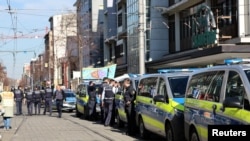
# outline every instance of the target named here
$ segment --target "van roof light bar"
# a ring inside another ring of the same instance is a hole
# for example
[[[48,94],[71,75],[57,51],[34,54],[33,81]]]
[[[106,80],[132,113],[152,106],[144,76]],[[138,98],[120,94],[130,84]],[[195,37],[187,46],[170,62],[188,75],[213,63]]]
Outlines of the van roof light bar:
[[[232,59],[225,59],[224,62],[226,65],[237,64],[245,64],[243,63],[247,64],[245,63],[250,63],[250,59],[234,58]]]
[[[198,69],[196,68],[186,68],[182,69],[160,69],[159,68],[158,73],[168,73],[181,72],[192,72]]]

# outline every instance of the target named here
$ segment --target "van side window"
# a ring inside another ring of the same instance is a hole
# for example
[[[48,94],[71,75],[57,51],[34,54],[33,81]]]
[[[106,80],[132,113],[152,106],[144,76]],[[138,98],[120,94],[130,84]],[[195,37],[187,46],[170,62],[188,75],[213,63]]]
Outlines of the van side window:
[[[210,101],[219,102],[220,98],[220,94],[222,86],[223,78],[223,77],[225,73],[224,71],[210,71],[212,72],[207,72],[199,74],[193,76],[188,87],[187,97],[191,98],[195,98],[197,99]]]
[[[138,95],[149,97],[153,98],[152,97],[156,94],[156,87],[157,81],[157,77],[150,77],[146,78],[143,78],[140,82],[138,88]]]
[[[163,95],[165,96],[163,97],[168,96],[167,93],[166,87],[166,83],[163,78],[160,78],[159,81],[159,86],[157,92],[157,94],[162,95]]]
[[[237,97],[242,103],[240,104],[243,104],[244,97],[245,93],[245,91],[242,80],[241,80],[240,76],[237,72],[233,71],[230,71],[229,73],[226,89],[226,94],[225,96],[226,98],[231,97]]]

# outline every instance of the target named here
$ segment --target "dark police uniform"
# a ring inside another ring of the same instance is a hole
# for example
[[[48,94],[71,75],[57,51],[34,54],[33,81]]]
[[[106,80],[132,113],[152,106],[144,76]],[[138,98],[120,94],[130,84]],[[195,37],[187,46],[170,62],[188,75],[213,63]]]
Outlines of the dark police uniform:
[[[88,86],[88,91],[89,99],[88,104],[89,118],[90,120],[94,120],[96,117],[96,90],[95,86]]]
[[[136,125],[135,118],[135,108],[134,110],[135,106],[134,104],[135,98],[135,91],[131,84],[130,86],[124,89],[124,101],[125,105],[124,106],[127,119],[127,134],[131,135],[135,135],[135,126],[136,128],[135,123]]]
[[[50,117],[52,114],[52,103],[53,93],[53,89],[49,87],[46,87],[44,91],[44,95],[45,105],[43,114],[45,115],[47,111],[47,109],[50,113]]]
[[[24,96],[23,92],[20,88],[19,86],[17,90],[16,88],[14,91],[14,97],[16,104],[16,115],[21,115],[22,113],[22,103]]]
[[[43,98],[42,96],[42,92],[40,90],[36,89],[35,90],[34,92],[33,90],[34,97],[34,101],[35,115],[40,114],[41,102]]]
[[[25,95],[27,107],[28,115],[32,115],[33,113],[33,108],[34,96],[32,91],[31,90],[27,90],[26,93],[26,95]]]
[[[104,102],[101,97],[101,103],[100,101],[101,109],[101,122],[104,123],[105,121],[104,107],[102,107],[102,103],[104,103]],[[103,82],[100,87],[99,86],[98,92],[101,96],[102,98],[102,95],[104,88],[108,86],[108,83],[104,81]]]
[[[105,121],[104,125],[107,126],[111,125],[110,124],[111,118],[112,116],[113,102],[114,97],[113,86],[108,85],[108,87],[107,85],[104,89],[105,94],[104,95],[104,107]]]

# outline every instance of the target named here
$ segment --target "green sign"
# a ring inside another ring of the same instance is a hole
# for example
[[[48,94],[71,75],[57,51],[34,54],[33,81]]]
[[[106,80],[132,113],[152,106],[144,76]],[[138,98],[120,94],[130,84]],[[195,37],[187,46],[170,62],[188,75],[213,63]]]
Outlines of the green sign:
[[[193,18],[193,20],[192,29],[194,34],[196,35],[192,36],[192,46],[193,48],[204,47],[208,45],[214,44],[216,40],[216,25],[213,13],[210,8],[206,5],[202,5]]]

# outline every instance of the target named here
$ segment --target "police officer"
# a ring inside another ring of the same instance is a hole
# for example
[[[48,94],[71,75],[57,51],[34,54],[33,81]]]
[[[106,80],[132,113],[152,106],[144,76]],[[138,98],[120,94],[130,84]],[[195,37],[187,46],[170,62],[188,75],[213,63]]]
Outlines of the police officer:
[[[103,101],[105,102],[101,104],[104,104],[102,105],[104,108],[105,119],[104,126],[109,126],[110,124],[111,119],[112,115],[113,104],[114,96],[113,86],[114,84],[114,80],[110,79],[109,80],[109,85],[105,87],[104,88],[102,95],[102,101]]]
[[[134,136],[135,134],[135,123],[136,125],[135,118],[135,110],[134,108],[135,104],[134,106],[135,96],[135,91],[131,84],[131,80],[129,78],[125,78],[123,82],[124,99],[124,103],[125,103],[124,107],[126,115],[127,121],[127,132],[125,132],[129,135]]]
[[[53,93],[53,89],[49,86],[48,82],[44,91],[44,95],[45,105],[43,114],[45,115],[48,109],[49,113],[50,111],[50,116],[52,116],[52,103]]]
[[[53,99],[56,100],[56,105],[58,114],[58,118],[61,118],[62,114],[63,101],[66,97],[65,98],[65,94],[60,85],[57,85],[56,90],[53,96]]]
[[[102,96],[104,88],[108,86],[109,85],[108,82],[109,84],[109,79],[110,78],[104,77],[101,85],[98,90],[98,94],[101,101],[100,102],[101,107],[100,105],[101,111],[101,123],[104,123],[105,121],[104,106],[103,107],[104,103],[104,102],[102,98],[104,96]]]
[[[14,92],[14,98],[16,105],[16,115],[21,115],[22,113],[22,104],[24,96],[24,94],[21,88],[23,87],[19,86],[18,85],[18,89],[15,89]]]
[[[37,86],[33,92],[34,100],[35,115],[38,115],[36,114],[40,115],[40,111],[42,98],[42,93],[39,89]]]
[[[27,88],[25,93],[25,97],[27,106],[28,115],[31,116],[33,113],[33,106],[34,98],[32,90],[29,88]]]
[[[89,112],[88,116],[89,114],[89,119],[92,120],[94,120],[96,117],[95,118],[96,114],[96,90],[95,85],[93,81],[91,81],[89,82],[88,91],[89,98],[88,105]]]

